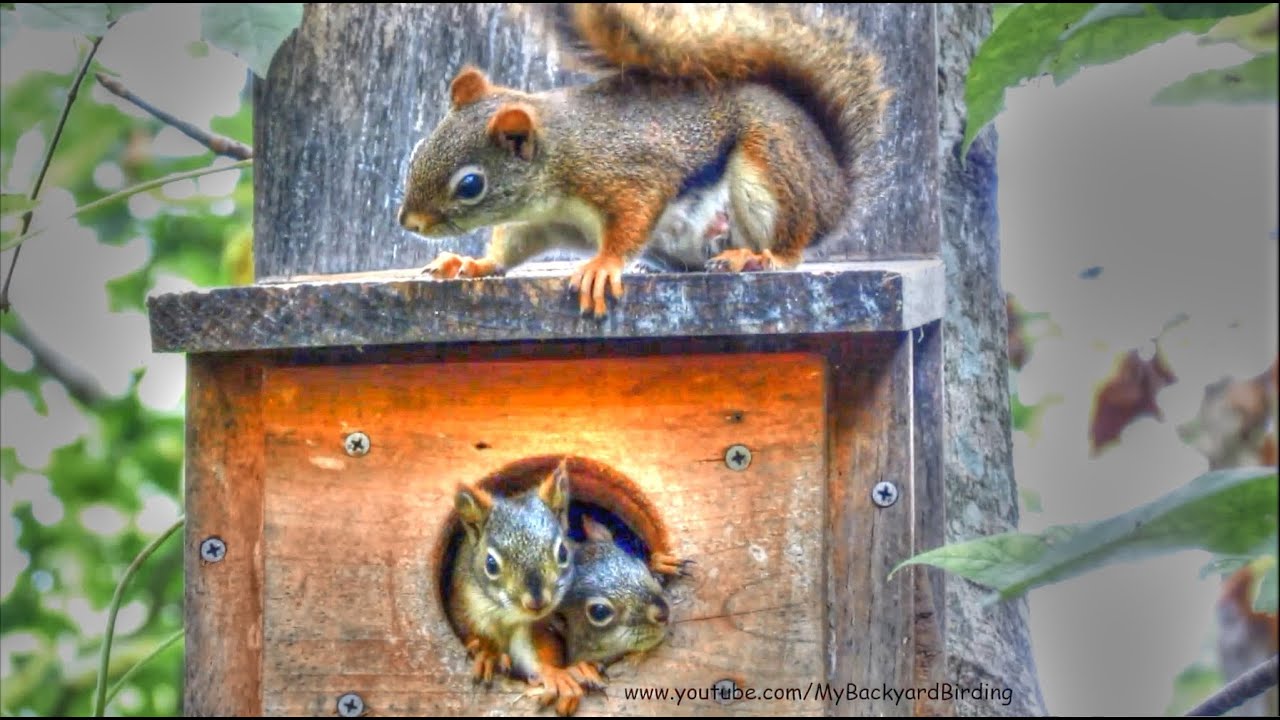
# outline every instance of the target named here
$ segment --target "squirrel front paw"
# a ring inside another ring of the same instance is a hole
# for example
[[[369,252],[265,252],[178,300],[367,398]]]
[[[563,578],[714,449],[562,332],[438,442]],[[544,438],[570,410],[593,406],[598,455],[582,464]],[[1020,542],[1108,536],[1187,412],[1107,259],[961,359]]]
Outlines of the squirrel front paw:
[[[679,558],[669,553],[654,552],[650,558],[650,568],[653,572],[664,575],[674,575],[682,577],[687,577],[691,576],[690,567],[696,563],[692,560]]]
[[[483,681],[486,685],[491,684],[496,670],[500,673],[509,673],[511,668],[511,659],[509,655],[503,652],[492,642],[479,637],[475,637],[466,643],[467,654],[474,658],[472,669],[473,681],[478,682]]]
[[[434,260],[422,269],[421,274],[429,274],[438,279],[469,278],[483,277],[496,274],[497,268],[493,261],[485,258],[477,259],[445,251],[440,253]]]
[[[602,690],[608,685],[595,663],[581,661],[568,668],[568,670],[571,676],[586,690]]]
[[[573,668],[562,668],[544,665],[535,676],[529,678],[529,683],[535,686],[533,692],[539,695],[539,705],[544,708],[554,704],[556,713],[562,716],[575,714],[584,693],[583,686],[574,675]]]
[[[617,299],[623,295],[622,277],[623,261],[619,257],[601,254],[584,263],[570,276],[569,287],[580,292],[580,313],[584,315],[591,310],[596,318],[603,318],[608,310],[605,296],[606,286],[610,287],[612,296]]]

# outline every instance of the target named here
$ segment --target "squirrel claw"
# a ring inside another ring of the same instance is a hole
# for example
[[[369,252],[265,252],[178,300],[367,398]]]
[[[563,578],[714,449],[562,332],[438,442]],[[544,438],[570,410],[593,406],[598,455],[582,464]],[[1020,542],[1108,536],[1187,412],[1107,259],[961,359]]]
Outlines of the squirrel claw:
[[[682,577],[691,577],[690,566],[697,564],[692,560],[679,558],[668,553],[654,553],[650,560],[650,567],[652,571],[664,575],[676,575]]]
[[[603,690],[608,684],[598,669],[593,663],[582,661],[572,666],[568,670],[572,677],[584,688],[588,690]]]
[[[767,249],[761,253],[756,253],[748,249],[736,248],[725,251],[706,261],[705,269],[710,272],[748,272],[772,270],[778,266],[772,254]]]
[[[511,660],[509,654],[499,652],[493,645],[480,638],[473,638],[465,645],[469,656],[474,656],[472,668],[473,682],[483,682],[487,685],[491,685],[496,670],[500,673],[509,673],[511,666]]]
[[[583,693],[583,687],[569,669],[544,666],[536,676],[529,678],[529,684],[542,687],[532,689],[527,694],[539,696],[539,705],[545,708],[554,704],[557,714],[563,716],[575,714]]]
[[[570,277],[569,283],[570,289],[579,290],[580,314],[585,315],[591,311],[597,319],[603,318],[607,311],[605,292],[608,287],[615,300],[621,298],[623,292],[622,275],[623,263],[620,258],[609,255],[599,255],[580,266]]]
[[[495,269],[490,261],[459,255],[447,251],[441,253],[430,263],[423,268],[420,274],[428,274],[437,279],[470,278],[481,277],[494,274]]]

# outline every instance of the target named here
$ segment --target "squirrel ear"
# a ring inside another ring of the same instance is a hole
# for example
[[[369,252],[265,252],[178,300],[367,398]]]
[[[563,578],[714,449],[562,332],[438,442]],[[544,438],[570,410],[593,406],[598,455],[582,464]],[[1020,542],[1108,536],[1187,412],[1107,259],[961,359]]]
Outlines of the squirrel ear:
[[[567,456],[557,467],[541,484],[538,489],[538,495],[541,500],[558,515],[562,515],[562,520],[567,520],[567,514],[569,503],[569,477],[567,469]]]
[[[490,93],[492,87],[485,73],[476,67],[468,65],[461,70],[451,83],[450,88],[451,103],[455,109],[472,103]]]
[[[596,521],[585,513],[583,516],[583,529],[587,540],[591,542],[612,542],[613,538],[612,534],[606,526]]]
[[[506,103],[499,107],[489,121],[487,131],[493,141],[518,157],[527,161],[533,159],[536,149],[535,137],[537,119],[534,107],[524,103]]]
[[[464,529],[473,540],[478,538],[483,524],[488,515],[493,503],[492,496],[487,492],[479,488],[474,488],[464,485],[460,485],[455,496],[455,506]]]

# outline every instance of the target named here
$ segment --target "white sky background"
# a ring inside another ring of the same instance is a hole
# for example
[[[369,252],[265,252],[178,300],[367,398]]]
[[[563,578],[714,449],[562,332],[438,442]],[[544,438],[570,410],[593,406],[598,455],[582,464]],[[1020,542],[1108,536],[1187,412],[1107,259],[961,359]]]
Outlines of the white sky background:
[[[1040,493],[1044,512],[1023,514],[1023,530],[1100,518],[1132,508],[1184,483],[1207,468],[1203,458],[1180,443],[1174,428],[1195,414],[1204,386],[1225,374],[1254,375],[1268,367],[1276,352],[1276,112],[1274,106],[1155,108],[1147,101],[1159,88],[1194,71],[1233,64],[1246,57],[1233,47],[1198,48],[1185,36],[1125,61],[1085,71],[1058,89],[1048,79],[1008,93],[1007,111],[998,119],[1002,282],[1030,310],[1050,312],[1063,334],[1039,344],[1018,385],[1026,403],[1054,393],[1065,400],[1045,414],[1041,440],[1015,433],[1015,472],[1019,483]],[[1217,581],[1197,579],[1203,555],[1188,553],[1098,571],[1031,594],[1033,647],[1049,711],[1056,714],[1163,714],[1174,677],[1208,647]],[[166,408],[178,407],[183,383],[182,356],[151,354],[147,320],[139,313],[109,313],[103,283],[143,264],[149,239],[118,248],[100,246],[89,229],[60,227],[23,251],[12,297],[35,334],[77,362],[112,393],[125,389],[131,369],[145,363],[144,401]],[[198,6],[158,5],[123,20],[109,35],[99,56],[131,89],[203,127],[212,115],[234,112],[245,66],[215,49],[201,60],[190,59],[184,47],[198,37]],[[1159,394],[1166,421],[1140,420],[1126,431],[1121,444],[1094,461],[1088,458],[1087,427],[1091,399],[1117,353],[1142,344],[1180,311],[1191,320],[1166,336],[1165,350],[1179,381]],[[59,386],[45,388],[51,415],[42,418],[15,392],[2,397],[0,426],[25,463],[40,467],[50,451],[88,428]],[[12,503],[32,499],[39,518],[55,521],[62,513],[43,476],[26,476],[0,490],[0,594],[8,591],[23,565],[10,515]],[[0,65],[0,84],[6,86],[32,67],[71,71],[78,57],[70,36],[22,31],[7,39]],[[6,191],[27,189],[43,149],[43,138],[31,137],[21,145]],[[180,512],[173,504],[154,500],[134,523],[156,533]],[[158,153],[199,152],[188,140],[169,130],[155,144]],[[82,519],[111,533],[124,521],[105,511]],[[80,604],[67,605],[90,628],[102,626],[105,618]],[[1,337],[3,361],[21,369],[23,352]],[[52,217],[71,208],[70,198],[49,188]],[[235,173],[211,177],[201,191],[225,192]],[[27,641],[10,636],[0,657],[0,675],[5,673],[9,654]],[[1094,265],[1104,268],[1098,279],[1081,280],[1077,273]],[[114,171],[106,166],[99,180],[109,192]],[[158,208],[139,199],[134,212],[155,213]],[[96,101],[110,96],[90,82]],[[117,632],[129,632],[127,613]]]

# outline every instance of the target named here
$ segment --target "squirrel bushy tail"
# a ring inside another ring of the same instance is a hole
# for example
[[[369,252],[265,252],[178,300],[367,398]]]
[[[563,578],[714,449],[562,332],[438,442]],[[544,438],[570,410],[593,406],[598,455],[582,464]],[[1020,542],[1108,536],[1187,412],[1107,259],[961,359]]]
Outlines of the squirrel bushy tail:
[[[584,3],[553,5],[554,30],[573,59],[596,69],[622,71],[661,78],[719,81],[748,81],[769,85],[805,108],[816,119],[850,183],[863,175],[865,158],[880,134],[880,121],[891,92],[880,85],[881,63],[878,57],[861,46],[851,26],[828,18],[821,27],[800,21],[784,8],[767,9],[753,4],[692,4]]]

